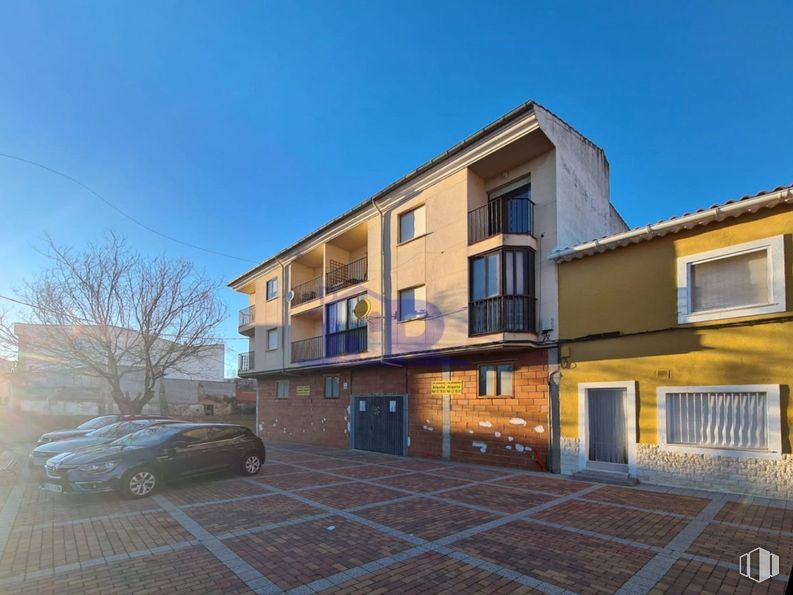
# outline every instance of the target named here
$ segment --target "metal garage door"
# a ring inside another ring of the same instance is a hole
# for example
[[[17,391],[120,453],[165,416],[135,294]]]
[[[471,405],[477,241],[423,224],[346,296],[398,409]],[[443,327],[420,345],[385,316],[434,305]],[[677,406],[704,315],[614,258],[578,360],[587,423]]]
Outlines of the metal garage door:
[[[391,454],[405,455],[405,405],[403,396],[362,396],[353,398],[353,448]]]

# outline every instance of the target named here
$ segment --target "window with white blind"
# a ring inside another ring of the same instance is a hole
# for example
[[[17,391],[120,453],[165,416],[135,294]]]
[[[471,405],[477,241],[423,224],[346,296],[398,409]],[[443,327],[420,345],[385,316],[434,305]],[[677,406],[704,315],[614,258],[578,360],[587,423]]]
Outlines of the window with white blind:
[[[658,388],[658,415],[659,443],[664,449],[717,455],[750,456],[778,455],[781,451],[779,385],[744,385],[740,386],[712,386],[668,387]]]
[[[785,311],[784,247],[782,235],[679,258],[677,266],[678,290],[678,322],[683,323],[720,319]]]

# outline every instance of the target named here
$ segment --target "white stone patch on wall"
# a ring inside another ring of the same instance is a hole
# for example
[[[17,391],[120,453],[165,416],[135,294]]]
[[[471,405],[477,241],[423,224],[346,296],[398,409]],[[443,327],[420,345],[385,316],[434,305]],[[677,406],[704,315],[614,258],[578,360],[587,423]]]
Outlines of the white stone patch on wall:
[[[492,427],[492,423],[489,421],[479,421],[479,426],[488,428]]]
[[[423,428],[424,430],[432,432],[433,430],[434,432],[434,428],[430,426],[424,425]]]
[[[516,451],[519,452],[524,452],[525,448],[522,444],[518,443],[515,446]]]
[[[509,420],[509,423],[515,425],[527,425],[527,421],[525,419],[521,418],[514,417]]]
[[[473,443],[472,441],[472,446],[479,449],[480,452],[484,454],[487,450],[487,444],[483,442],[479,441],[474,441]]]
[[[470,429],[468,429],[468,433],[470,434],[474,434],[474,430]]]
[[[427,425],[431,424],[431,421],[429,419],[425,419],[426,424],[429,424]]]
[[[501,437],[501,433],[497,431],[494,434],[496,438]]]
[[[538,433],[544,433],[545,431],[544,426],[540,425],[538,425],[534,427],[534,431]]]
[[[793,490],[793,454],[784,454],[778,459],[743,458],[674,452],[661,449],[657,445],[637,444],[637,476],[640,481],[652,483],[756,495],[789,500]]]
[[[508,436],[508,441],[510,442],[514,441],[514,437],[512,436]]]
[[[505,448],[507,450],[512,450],[512,446],[510,445],[506,445]]]

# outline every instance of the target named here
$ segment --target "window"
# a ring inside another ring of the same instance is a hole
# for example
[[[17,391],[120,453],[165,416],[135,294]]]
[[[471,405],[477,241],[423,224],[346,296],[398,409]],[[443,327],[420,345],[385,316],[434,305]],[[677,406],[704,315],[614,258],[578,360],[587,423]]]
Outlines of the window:
[[[276,398],[287,398],[289,394],[289,381],[281,380],[276,382]]]
[[[421,318],[427,315],[426,302],[426,286],[419,286],[412,288],[404,289],[399,292],[399,319],[403,321]]]
[[[366,320],[363,318],[358,318],[354,312],[356,305],[366,297],[364,293],[346,300],[342,300],[329,305],[327,313],[327,330],[329,334],[345,331],[366,326]]]
[[[216,427],[211,429],[210,436],[213,441],[230,440],[241,437],[247,433],[246,428],[233,427]]]
[[[470,281],[469,334],[475,335],[506,331],[523,332],[535,330],[534,297],[534,251],[530,249],[500,249],[470,259]]]
[[[266,299],[269,300],[277,297],[278,293],[278,278],[273,278],[268,280],[266,284]]]
[[[209,437],[208,436],[209,429],[206,427],[200,427],[194,428],[182,432],[176,437],[176,441],[185,442],[188,446],[192,444],[196,444],[208,441]]]
[[[357,296],[328,305],[326,315],[326,328],[325,353],[326,357],[333,357],[346,354],[362,353],[367,351],[367,318],[359,318],[355,315],[354,310],[358,303],[366,298],[365,293]]]
[[[683,323],[712,320],[785,311],[784,260],[784,251],[782,235],[773,237],[679,258],[677,266],[678,293],[679,297],[678,322]]]
[[[278,349],[279,345],[279,341],[278,328],[272,329],[267,329],[267,351]]]
[[[479,396],[484,397],[513,396],[513,364],[504,364],[493,364],[483,365],[479,367]]]
[[[744,385],[734,386],[662,387],[658,389],[658,416],[659,442],[666,450],[680,450],[693,453],[734,456],[781,454],[779,385]]]
[[[425,206],[423,205],[419,207],[404,213],[399,216],[399,243],[407,242],[426,233]]]
[[[340,392],[340,376],[325,376],[325,390],[324,394],[325,398],[339,398]]]

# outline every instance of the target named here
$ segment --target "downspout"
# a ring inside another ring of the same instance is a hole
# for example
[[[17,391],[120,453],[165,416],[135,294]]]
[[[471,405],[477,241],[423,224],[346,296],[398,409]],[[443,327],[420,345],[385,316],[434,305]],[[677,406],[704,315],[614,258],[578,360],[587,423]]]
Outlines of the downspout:
[[[283,262],[280,258],[276,257],[276,260],[281,268],[281,277],[283,285],[282,292],[282,326],[280,336],[282,358],[282,365],[281,372],[285,374],[286,366],[286,332],[288,317],[288,307],[289,305],[286,299],[288,283],[286,276],[286,268]]]
[[[380,286],[381,312],[380,320],[381,334],[381,352],[380,359],[381,363],[386,364],[385,360],[386,352],[386,307],[385,284],[385,274],[386,270],[385,259],[386,251],[385,246],[384,223],[384,213],[376,203],[374,197],[371,200],[372,206],[376,209],[379,215],[380,239],[380,253],[381,263]]]

